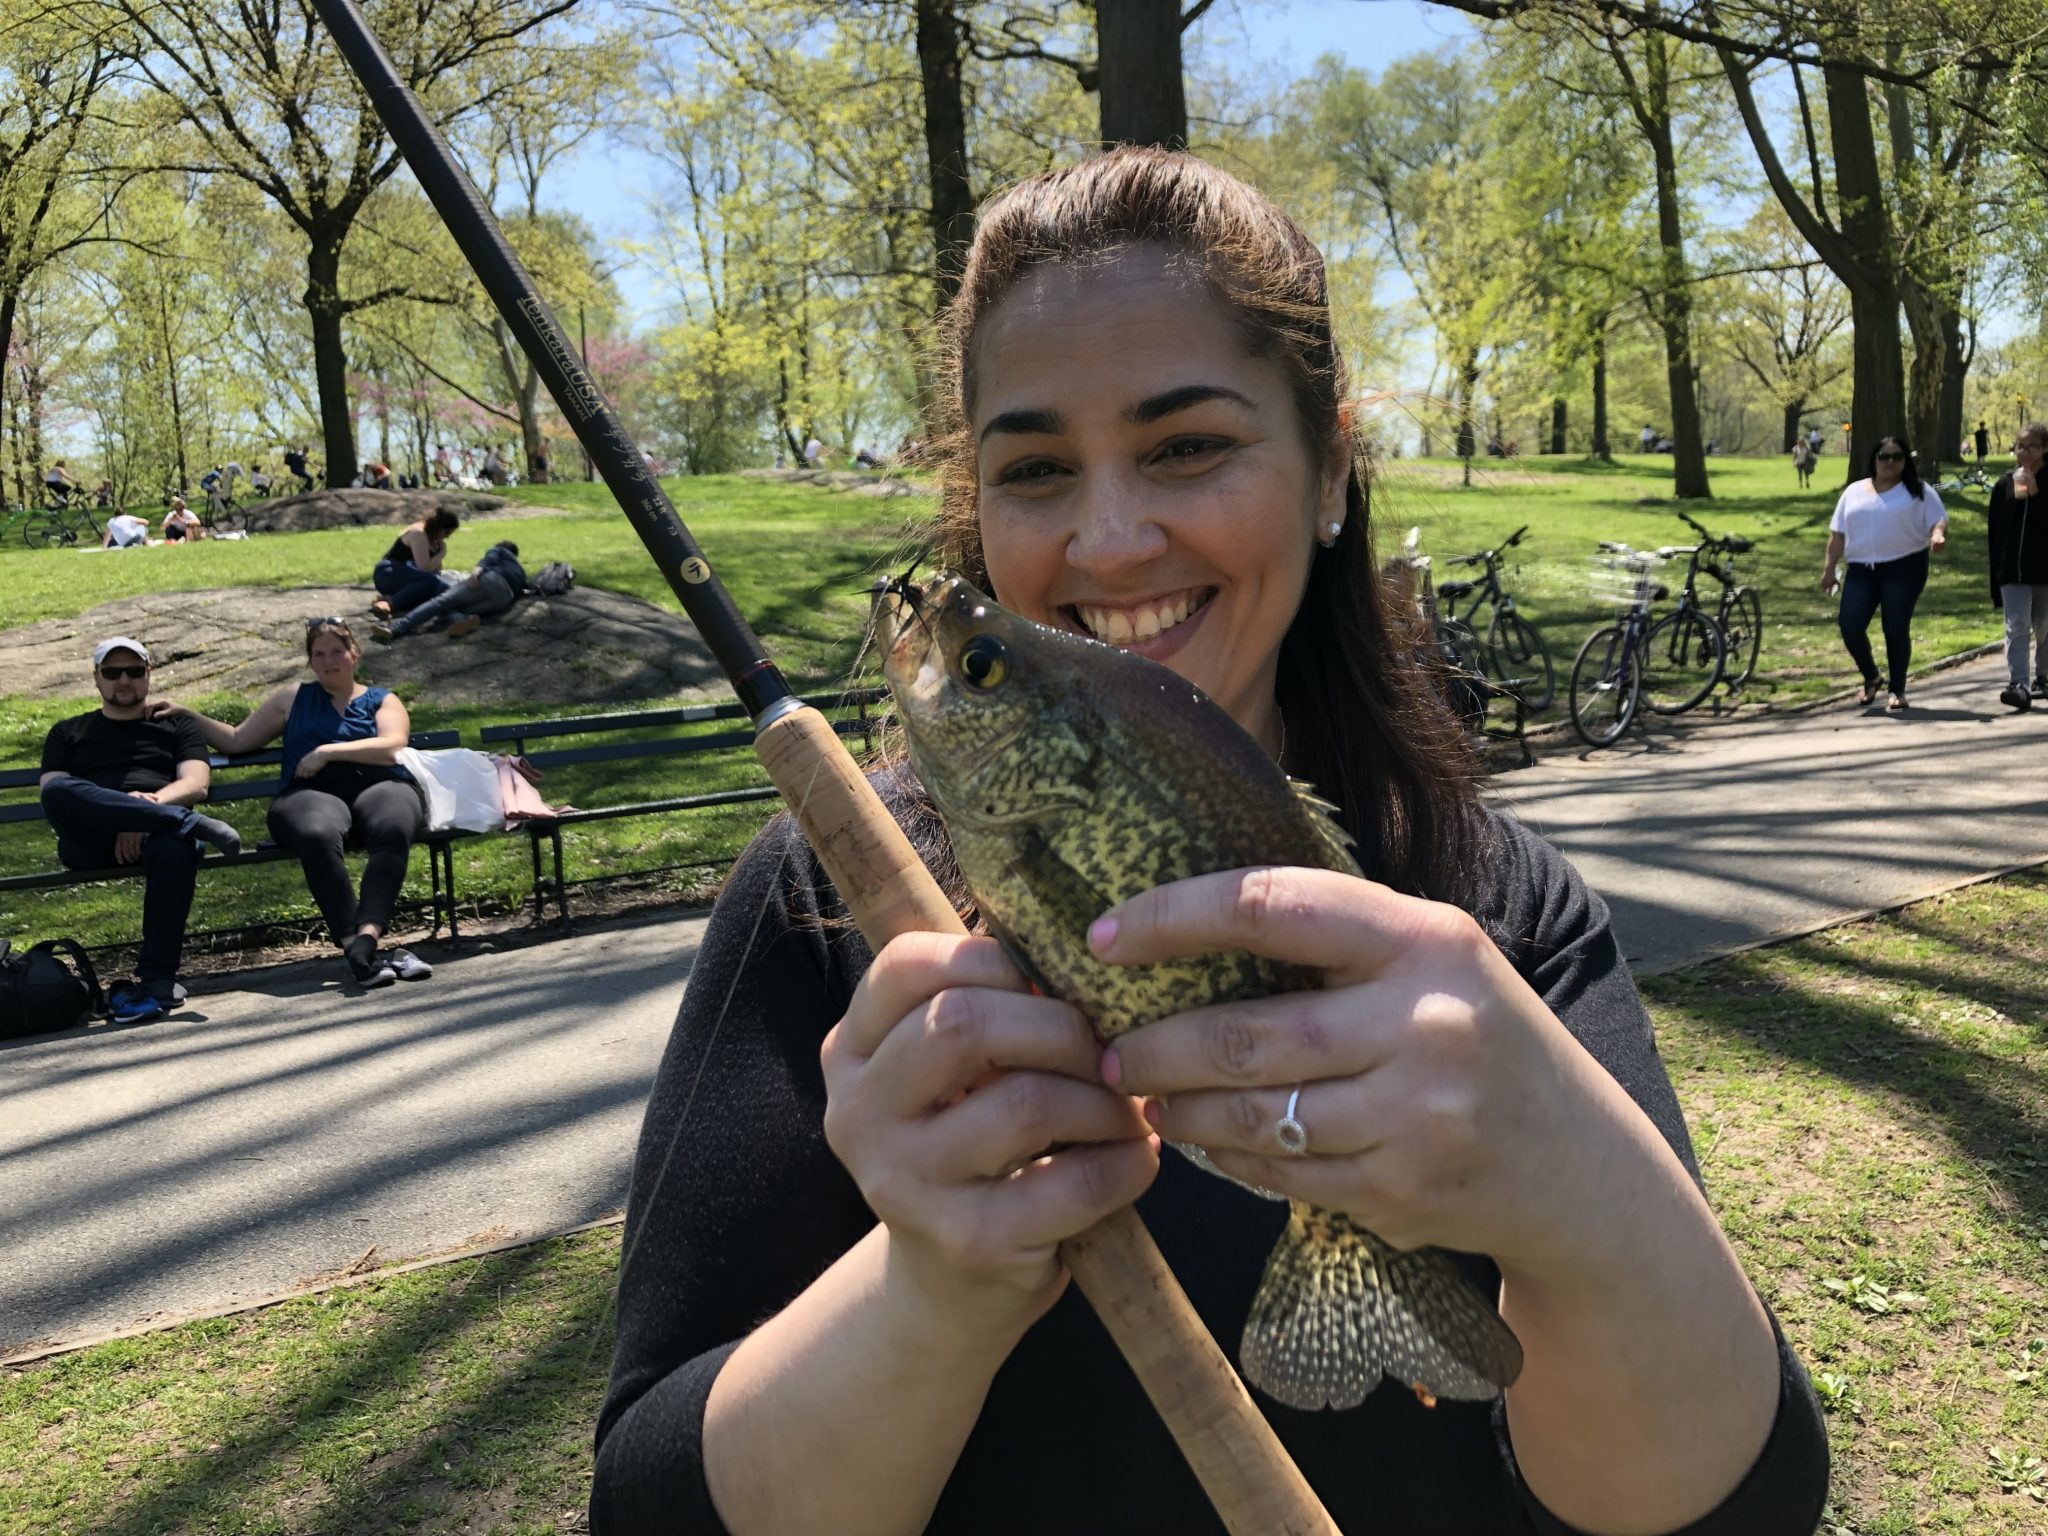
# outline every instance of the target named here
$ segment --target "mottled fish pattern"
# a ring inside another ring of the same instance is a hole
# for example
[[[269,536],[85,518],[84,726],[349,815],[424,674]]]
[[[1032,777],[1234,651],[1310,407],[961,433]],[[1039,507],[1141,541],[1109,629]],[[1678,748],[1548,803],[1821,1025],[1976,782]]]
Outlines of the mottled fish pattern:
[[[960,578],[942,576],[924,588],[893,584],[893,635],[884,664],[916,771],[939,812],[982,919],[1041,990],[1081,1008],[1102,1040],[1189,1008],[1319,986],[1319,973],[1238,951],[1144,966],[1107,966],[1089,952],[1085,931],[1106,908],[1152,887],[1203,873],[1271,863],[1359,872],[1347,839],[1323,802],[1287,776],[1228,714],[1163,665],[1093,640],[1032,623],[1000,607]],[[1246,1323],[1239,1356],[1247,1380],[1279,1401],[1303,1409],[1355,1407],[1389,1375],[1422,1398],[1490,1399],[1520,1373],[1521,1348],[1496,1311],[1440,1250],[1397,1251],[1342,1214],[1291,1200],[1290,1220],[1271,1257]],[[1195,1148],[1181,1148],[1212,1173],[1217,1171]]]

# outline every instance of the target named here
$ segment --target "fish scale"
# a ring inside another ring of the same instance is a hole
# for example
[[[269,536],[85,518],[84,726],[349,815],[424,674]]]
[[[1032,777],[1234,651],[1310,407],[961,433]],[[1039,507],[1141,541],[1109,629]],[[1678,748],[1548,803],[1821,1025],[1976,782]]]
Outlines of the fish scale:
[[[884,665],[918,776],[946,824],[953,850],[984,922],[1040,989],[1079,1008],[1102,1040],[1191,1008],[1320,986],[1320,972],[1237,950],[1135,966],[1107,966],[1087,947],[1086,930],[1109,907],[1151,888],[1200,874],[1259,865],[1294,865],[1360,872],[1330,808],[1284,774],[1228,714],[1166,667],[1112,646],[1033,623],[1005,610],[958,577],[943,575],[925,589],[896,585],[897,625]],[[1388,1375],[1410,1386],[1421,1400],[1491,1398],[1520,1373],[1521,1347],[1496,1311],[1441,1249],[1397,1250],[1341,1213],[1290,1200],[1290,1215],[1248,1314],[1239,1357],[1248,1381],[1294,1408],[1353,1408]],[[1200,1167],[1226,1178],[1197,1148],[1181,1147]]]

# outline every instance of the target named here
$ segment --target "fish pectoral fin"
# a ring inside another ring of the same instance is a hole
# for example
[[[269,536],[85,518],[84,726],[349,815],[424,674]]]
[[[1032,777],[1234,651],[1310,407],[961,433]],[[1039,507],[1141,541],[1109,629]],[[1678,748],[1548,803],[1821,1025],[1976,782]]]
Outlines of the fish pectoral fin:
[[[1020,973],[1026,977],[1040,993],[1049,996],[1057,996],[1047,979],[1038,968],[1029,954],[1010,933],[984,911],[982,918],[991,936],[996,939],[1007,957]]]
[[[1172,1146],[1197,1168],[1207,1173],[1230,1182],[1265,1200],[1280,1201],[1289,1199],[1286,1195],[1248,1182],[1227,1173],[1215,1164],[1202,1147],[1194,1144],[1174,1142]]]
[[[1489,1400],[1516,1379],[1522,1367],[1522,1347],[1500,1316],[1442,1250],[1398,1251],[1342,1215],[1295,1202],[1288,1226],[1277,1243],[1247,1320],[1239,1354],[1247,1381],[1286,1405],[1305,1410],[1356,1408],[1386,1375],[1410,1386],[1420,1399]]]
[[[1350,873],[1359,873],[1354,839],[1339,821],[1339,808],[1320,796],[1312,784],[1290,777],[1287,781],[1309,816],[1331,868]]]
[[[1018,839],[1016,856],[1005,868],[1003,878],[1030,892],[1039,906],[1056,915],[1072,931],[1082,932],[1113,904],[1112,899],[1065,861],[1046,839],[1034,829]]]

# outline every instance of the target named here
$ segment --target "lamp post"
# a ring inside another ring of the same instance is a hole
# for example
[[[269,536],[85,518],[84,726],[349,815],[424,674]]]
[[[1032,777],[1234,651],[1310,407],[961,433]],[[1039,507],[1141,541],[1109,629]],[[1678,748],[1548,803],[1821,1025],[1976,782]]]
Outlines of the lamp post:
[[[2026,413],[2026,396],[2022,393],[2016,393],[2015,397],[2017,421],[2016,426],[2016,433],[2024,432],[2027,420]]]

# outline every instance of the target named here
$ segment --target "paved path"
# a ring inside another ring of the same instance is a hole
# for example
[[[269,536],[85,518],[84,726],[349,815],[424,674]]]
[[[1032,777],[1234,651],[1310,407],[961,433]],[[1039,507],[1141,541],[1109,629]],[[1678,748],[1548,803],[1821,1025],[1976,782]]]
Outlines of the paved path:
[[[1996,702],[2004,662],[1998,657],[1934,675],[1912,689],[1913,709],[1900,716],[1851,708],[1659,732],[1616,749],[1583,754],[1575,737],[1549,742],[1537,767],[1501,775],[1492,781],[1499,800],[1556,843],[1610,904],[1624,952],[1640,971],[1667,970],[1741,944],[1813,928],[1846,914],[1900,902],[1959,880],[2048,855],[2048,709],[2015,715]]]
[[[585,1223],[621,1209],[644,1103],[705,920],[698,916],[602,931],[519,949],[440,959],[433,980],[363,994],[338,986],[339,961],[286,967],[197,995],[172,1019],[124,1030],[102,1028],[0,1048],[0,1357],[51,1339],[74,1339],[289,1289],[348,1268],[374,1244],[371,1265]]]
[[[293,967],[231,982],[166,1022],[0,1048],[0,1355],[269,1294],[348,1268],[374,1244],[374,1265],[586,1222],[621,1208],[644,1098],[702,930],[702,918],[645,923],[509,951],[441,961],[434,981],[363,997],[339,990],[332,965]],[[1723,948],[1803,928],[2048,853],[2048,715],[2011,716],[1996,704],[1997,669],[1978,664],[1929,681],[1904,719],[1847,710],[1662,734],[1619,750],[1579,756],[1553,741],[1541,765],[1496,780],[1502,799],[1558,843],[1611,902],[1625,951],[1642,968],[1666,968]]]

